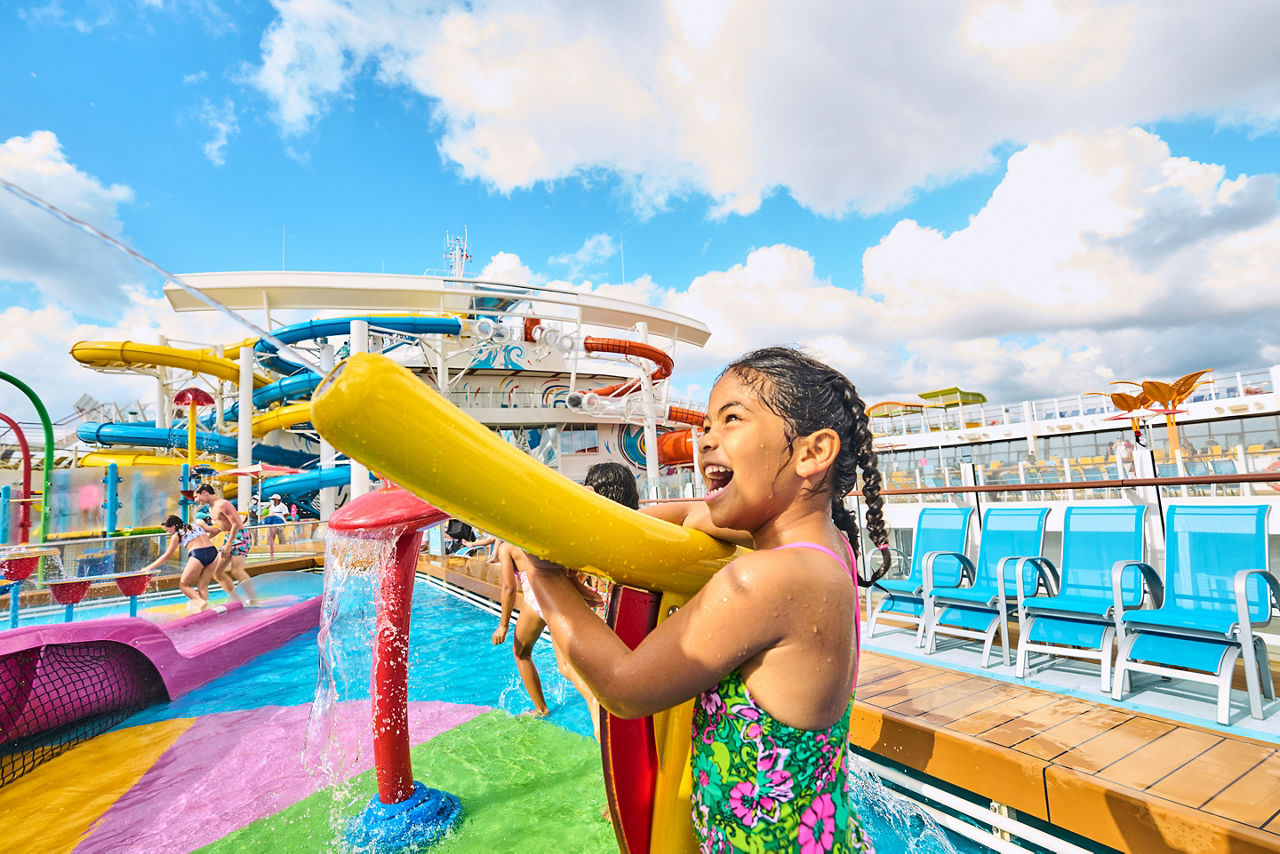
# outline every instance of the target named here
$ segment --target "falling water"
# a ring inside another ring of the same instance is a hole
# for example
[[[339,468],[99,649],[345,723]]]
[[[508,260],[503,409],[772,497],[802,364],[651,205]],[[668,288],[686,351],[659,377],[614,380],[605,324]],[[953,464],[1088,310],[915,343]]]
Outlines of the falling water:
[[[302,762],[332,794],[329,803],[329,822],[333,846],[340,848],[346,820],[362,808],[364,797],[354,797],[347,783],[361,760],[358,742],[351,756],[339,730],[340,718],[357,713],[367,721],[370,707],[372,652],[382,570],[395,558],[395,537],[378,539],[331,531],[326,536],[323,604],[318,638],[319,668],[315,696],[308,718]]]

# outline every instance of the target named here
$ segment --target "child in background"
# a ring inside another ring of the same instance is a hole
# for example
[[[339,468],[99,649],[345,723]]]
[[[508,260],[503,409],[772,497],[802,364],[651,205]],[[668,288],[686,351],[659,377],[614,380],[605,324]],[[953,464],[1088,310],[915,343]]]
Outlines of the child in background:
[[[632,650],[593,615],[562,568],[534,559],[529,579],[557,645],[606,709],[623,717],[642,717],[697,697],[692,733],[693,819],[701,850],[767,850],[866,851],[872,846],[849,802],[846,752],[858,656],[858,591],[854,565],[857,522],[843,504],[861,471],[869,537],[882,550],[887,546],[878,473],[864,404],[847,377],[794,349],[769,348],[748,354],[725,369],[711,392],[708,420],[698,444],[709,520],[716,528],[749,532],[757,548],[714,574],[701,591]],[[887,569],[888,552],[881,551],[881,566],[871,582]]]
[[[186,524],[177,515],[169,515],[160,524],[171,535],[167,548],[161,556],[141,571],[151,571],[162,565],[182,546],[188,549],[188,559],[179,580],[179,589],[189,598],[188,609],[195,611],[202,611],[209,607],[207,583],[201,584],[205,570],[218,560],[219,551],[206,532]]]
[[[534,715],[543,716],[549,713],[538,672],[531,658],[533,647],[545,626],[536,598],[525,577],[516,567],[527,565],[527,559],[521,550],[507,543],[498,543],[497,557],[502,573],[502,586],[500,623],[492,637],[493,644],[500,645],[505,641],[517,589],[521,589],[526,606],[517,619],[513,641],[513,651],[521,680],[534,705]],[[633,509],[639,507],[639,497],[634,474],[624,466],[614,461],[593,465],[586,474],[584,486],[613,501]],[[588,706],[594,725],[598,722],[597,704],[586,684],[556,648],[553,638],[553,646],[560,671],[579,690]],[[580,574],[574,573],[571,582],[581,601],[591,608],[598,608],[603,604],[600,594],[589,586]]]

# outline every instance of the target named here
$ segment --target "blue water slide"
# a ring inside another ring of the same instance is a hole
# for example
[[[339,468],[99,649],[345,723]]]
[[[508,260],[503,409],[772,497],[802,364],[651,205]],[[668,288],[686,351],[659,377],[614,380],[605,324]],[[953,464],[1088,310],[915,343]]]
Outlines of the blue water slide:
[[[252,401],[255,409],[265,409],[276,403],[292,400],[307,400],[324,377],[309,371],[295,375],[284,377],[254,391]],[[238,416],[238,401],[227,407],[224,413],[224,422],[235,422]],[[213,419],[210,417],[205,419],[207,426],[212,426]]]
[[[260,491],[262,495],[279,494],[283,496],[300,495],[324,488],[342,486],[350,483],[351,475],[349,464],[317,469],[298,474],[288,475],[267,479],[262,482]],[[370,480],[374,479],[370,474]]]
[[[411,334],[461,334],[463,324],[458,318],[407,315],[399,316],[381,316],[343,317],[313,320],[287,326],[272,331],[273,336],[285,344],[349,334],[352,320],[364,320],[372,327]],[[277,346],[260,338],[255,345],[255,351],[263,357],[261,361],[276,372],[290,374],[303,367],[276,356]]]
[[[84,441],[102,445],[123,445],[180,449],[187,449],[187,429],[185,425],[167,429],[128,423],[89,423],[82,424],[77,430],[77,437]],[[316,455],[303,451],[290,450],[268,445],[254,444],[251,452],[254,462],[301,467],[312,463],[317,459]],[[235,458],[239,452],[237,436],[224,436],[216,433],[198,432],[196,442],[197,450],[221,454]]]

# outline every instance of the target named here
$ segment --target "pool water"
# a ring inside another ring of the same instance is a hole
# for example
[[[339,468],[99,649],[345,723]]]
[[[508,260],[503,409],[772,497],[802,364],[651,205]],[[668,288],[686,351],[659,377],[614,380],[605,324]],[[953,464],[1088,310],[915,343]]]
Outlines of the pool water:
[[[509,631],[506,644],[495,647],[490,640],[499,618],[426,582],[419,581],[414,590],[408,665],[409,700],[492,706],[515,715],[534,709],[516,674]],[[278,705],[311,704],[316,694],[318,664],[317,631],[313,630],[243,665],[239,669],[175,701],[154,706],[123,722],[121,728],[173,718]],[[588,737],[593,732],[587,708],[576,690],[559,674],[550,643],[544,638],[534,646],[533,659],[541,675],[552,724]],[[343,644],[341,668],[346,679],[339,700],[368,699],[371,658],[367,637],[364,643],[350,642]]]

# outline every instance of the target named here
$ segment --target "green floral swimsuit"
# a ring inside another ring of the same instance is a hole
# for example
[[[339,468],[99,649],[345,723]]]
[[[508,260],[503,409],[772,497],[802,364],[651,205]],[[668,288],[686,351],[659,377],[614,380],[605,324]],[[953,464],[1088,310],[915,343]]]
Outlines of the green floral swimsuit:
[[[779,722],[754,702],[738,669],[726,675],[714,689],[704,692],[695,706],[692,741],[693,819],[702,852],[768,852],[789,850],[813,854],[820,852],[874,852],[872,844],[850,802],[847,763],[851,703],[833,726],[821,731],[801,730]],[[805,547],[819,549],[844,564],[831,550],[814,543],[796,543],[781,548]]]

